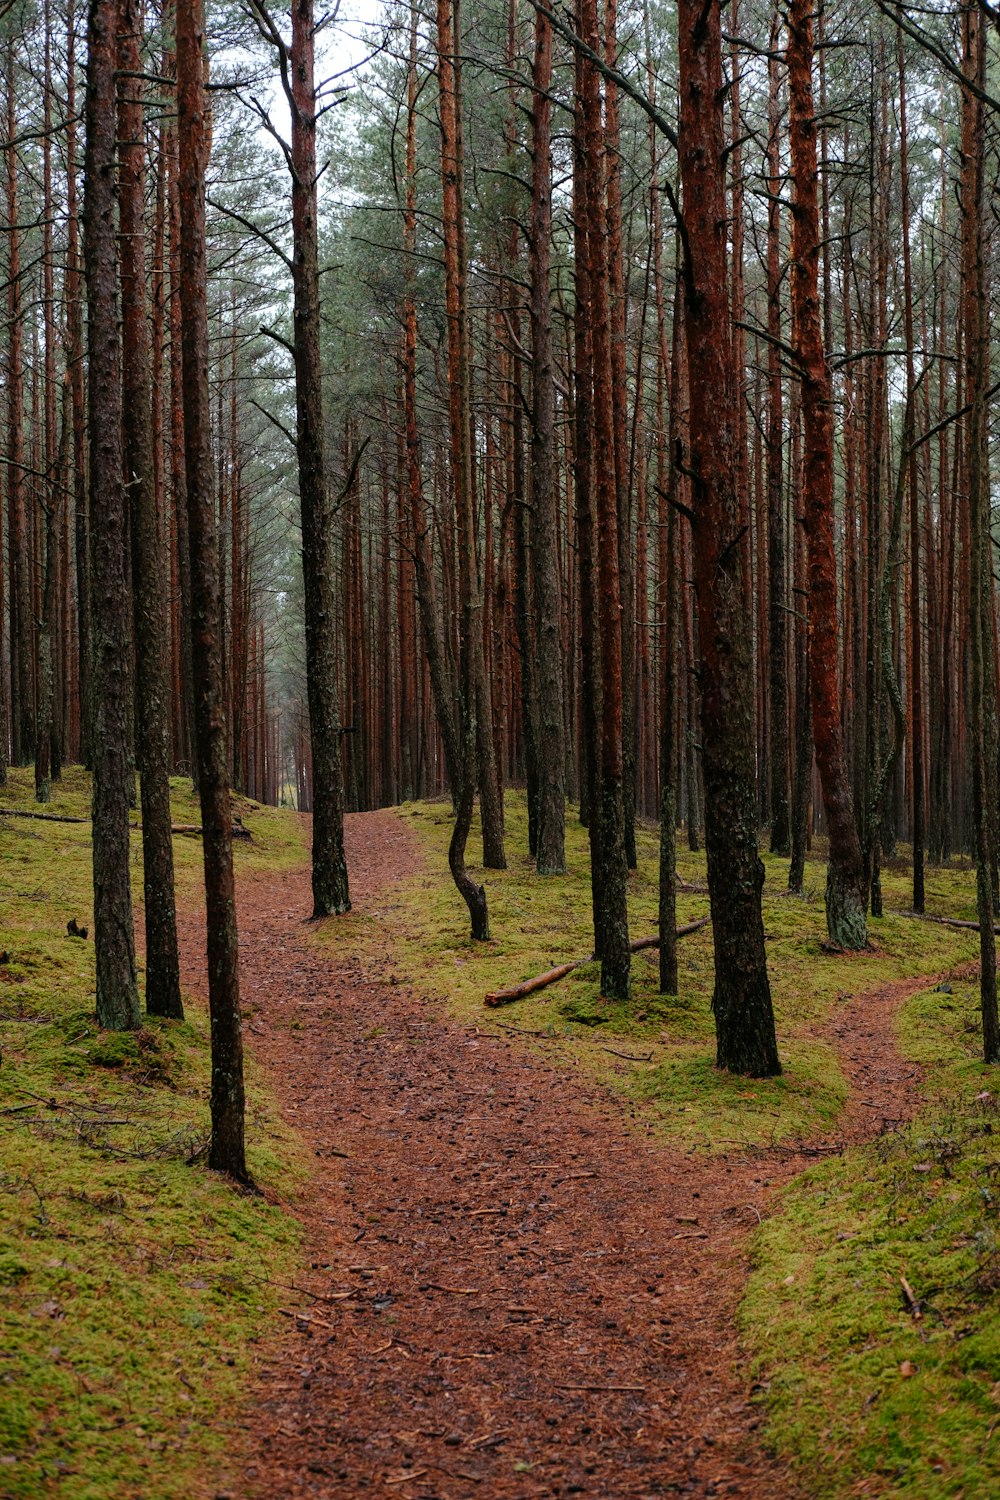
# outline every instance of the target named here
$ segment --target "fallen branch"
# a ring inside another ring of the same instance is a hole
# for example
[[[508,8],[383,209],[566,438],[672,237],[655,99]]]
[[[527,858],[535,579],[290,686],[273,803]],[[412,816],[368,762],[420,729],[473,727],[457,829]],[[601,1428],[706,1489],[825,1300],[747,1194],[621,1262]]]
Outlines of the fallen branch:
[[[89,817],[45,813],[21,809],[0,808],[0,816],[44,821],[64,824],[83,825],[91,822]],[[188,824],[172,825],[172,834],[199,837],[203,834],[201,825]],[[234,823],[232,830],[232,836],[237,839],[251,840],[252,834],[243,825]],[[141,828],[141,823],[132,822],[129,828],[136,829]]]
[[[59,823],[78,824],[85,824],[91,820],[85,817],[52,814],[20,809],[0,808],[0,816],[16,818],[22,818]]]
[[[895,910],[890,914],[965,930],[979,931],[979,922],[975,921],[945,917],[937,915],[924,913],[918,913],[911,910]],[[1000,926],[994,926],[993,930],[995,934],[1000,934]]]
[[[486,994],[484,1004],[488,1007],[495,1008],[521,999],[558,981],[579,968],[596,961],[596,957],[593,953],[585,957],[559,965],[542,974],[514,986]],[[695,932],[706,926],[710,920],[708,916],[676,929],[676,937],[680,938]],[[659,935],[636,940],[630,943],[630,951],[636,952],[659,946]]]
[[[176,835],[202,837],[202,825],[184,824],[182,825],[172,825],[171,832]],[[242,825],[234,823],[232,827],[232,838],[237,839],[250,840],[252,836],[249,830]],[[139,828],[140,824],[132,824],[131,827]]]
[[[899,1280],[908,1310],[916,1321],[922,1320],[922,1312],[920,1304],[913,1290],[905,1276],[900,1273]]]

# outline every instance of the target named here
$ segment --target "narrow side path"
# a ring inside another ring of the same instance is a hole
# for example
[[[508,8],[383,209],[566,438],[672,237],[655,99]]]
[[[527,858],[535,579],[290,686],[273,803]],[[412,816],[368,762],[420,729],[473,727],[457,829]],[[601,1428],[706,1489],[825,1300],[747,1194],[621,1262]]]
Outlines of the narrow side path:
[[[733,1317],[745,1277],[747,1236],[779,1187],[804,1164],[793,1152],[707,1157],[643,1141],[626,1131],[622,1104],[502,1039],[453,1022],[395,980],[390,919],[378,975],[368,973],[349,945],[318,949],[307,936],[308,872],[255,879],[240,890],[243,987],[253,1049],[269,1066],[288,1116],[316,1152],[317,1176],[297,1210],[306,1227],[313,1301],[289,1294],[287,1335],[251,1395],[245,1457],[230,1481],[232,1496],[406,1496],[413,1500],[584,1495],[612,1500],[670,1494],[779,1497],[794,1490],[756,1438],[759,1421],[736,1345]],[[355,904],[376,905],[391,882],[417,868],[421,857],[406,827],[391,811],[346,820]],[[865,1012],[872,1024],[858,1045],[867,1057],[890,1058],[892,997]],[[182,935],[189,974],[204,946],[199,921],[188,917]],[[898,1095],[876,1071],[869,1092],[895,1110]],[[900,1099],[913,1086],[900,1075]]]

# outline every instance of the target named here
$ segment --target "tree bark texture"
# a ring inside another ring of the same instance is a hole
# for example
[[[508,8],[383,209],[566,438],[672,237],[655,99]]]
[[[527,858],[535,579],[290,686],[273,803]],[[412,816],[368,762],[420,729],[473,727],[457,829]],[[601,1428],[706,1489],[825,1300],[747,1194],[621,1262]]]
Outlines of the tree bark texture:
[[[817,188],[817,148],[812,85],[813,45],[812,0],[792,0],[789,10],[788,49],[790,141],[793,184],[792,289],[794,329],[801,381],[803,440],[802,502],[808,545],[809,667],[813,733],[829,836],[826,911],[829,939],[845,949],[862,949],[867,943],[866,917],[867,895],[863,859],[844,746],[838,678],[838,622],[833,500],[833,434],[830,377],[823,348],[818,291],[819,227]]]
[[[205,175],[211,139],[205,86],[203,0],[177,0],[177,87],[180,235],[180,284],[186,483],[191,580],[194,711],[202,820],[212,1058],[210,1166],[244,1182],[248,1180],[244,1144],[244,1080],[231,812],[221,653],[221,627],[210,415],[205,208]]]
[[[136,673],[136,750],[140,773],[146,944],[146,1010],[153,1015],[183,1017],[177,940],[170,797],[170,710],[165,569],[154,487],[149,339],[146,304],[144,119],[140,91],[142,18],[137,0],[121,0],[118,24],[118,65],[123,74],[119,98],[119,175],[124,465],[129,497]]]
[[[558,493],[555,460],[555,389],[551,310],[552,150],[551,141],[552,27],[541,11],[536,11],[532,109],[531,302],[532,358],[532,432],[531,453],[537,714],[538,812],[537,869],[539,874],[564,874],[565,766],[563,699],[562,591],[557,528]]]
[[[93,863],[97,1014],[101,1025],[115,1029],[137,1028],[140,1021],[130,880],[129,815],[134,787],[128,735],[130,640],[126,575],[127,521],[121,450],[122,401],[115,230],[115,52],[118,0],[91,0],[88,29],[84,211],[84,247],[88,301],[91,555],[93,662]]]
[[[690,409],[689,425],[694,579],[699,618],[702,730],[706,843],[715,958],[715,1013],[718,1067],[755,1077],[780,1073],[765,953],[761,901],[765,870],[758,855],[751,686],[751,621],[741,543],[742,508],[736,489],[736,382],[728,320],[721,18],[720,0],[681,0],[678,9],[680,100],[679,162],[683,195],[683,268]]]

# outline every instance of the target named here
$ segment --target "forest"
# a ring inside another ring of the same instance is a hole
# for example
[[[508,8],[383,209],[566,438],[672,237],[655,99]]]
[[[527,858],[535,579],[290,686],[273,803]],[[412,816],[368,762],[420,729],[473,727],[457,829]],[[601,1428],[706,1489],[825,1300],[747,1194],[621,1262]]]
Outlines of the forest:
[[[336,0],[0,0],[0,1500],[491,1496],[991,1497],[1000,1492],[1000,1022],[996,936],[1000,928],[1000,518],[995,513],[1000,282],[1000,9],[983,0]]]

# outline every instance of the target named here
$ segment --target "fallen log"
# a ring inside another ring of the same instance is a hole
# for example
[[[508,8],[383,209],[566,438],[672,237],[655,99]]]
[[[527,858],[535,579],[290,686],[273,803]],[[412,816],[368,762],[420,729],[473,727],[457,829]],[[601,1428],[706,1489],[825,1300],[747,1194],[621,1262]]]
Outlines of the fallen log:
[[[90,822],[90,818],[75,816],[61,815],[18,809],[0,808],[0,816],[72,824],[84,824]]]
[[[0,808],[0,816],[38,820],[64,824],[83,825],[92,822],[89,817],[53,814],[21,809]],[[201,837],[202,833],[202,825],[188,824],[172,825],[172,833],[177,835]],[[233,823],[232,836],[236,839],[251,840],[252,834],[243,825]],[[141,829],[141,823],[131,822],[130,829]]]
[[[202,825],[186,824],[184,825],[172,825],[172,834],[198,837],[202,835]],[[252,836],[249,830],[242,825],[234,823],[232,827],[232,837],[236,839],[251,840]],[[140,827],[140,824],[133,824],[132,827]]]
[[[979,931],[979,922],[970,920],[944,917],[938,915],[923,913],[918,913],[911,910],[895,910],[890,914],[965,930]],[[993,932],[1000,936],[1000,926],[994,926]]]
[[[484,1006],[494,1008],[517,1001],[560,980],[579,968],[596,961],[596,955],[591,955],[561,964],[541,974],[511,987],[488,993],[484,998]],[[708,916],[676,929],[676,936],[680,938],[695,932],[706,926],[710,920]],[[630,943],[630,951],[635,952],[660,946],[658,935],[636,940]]]

